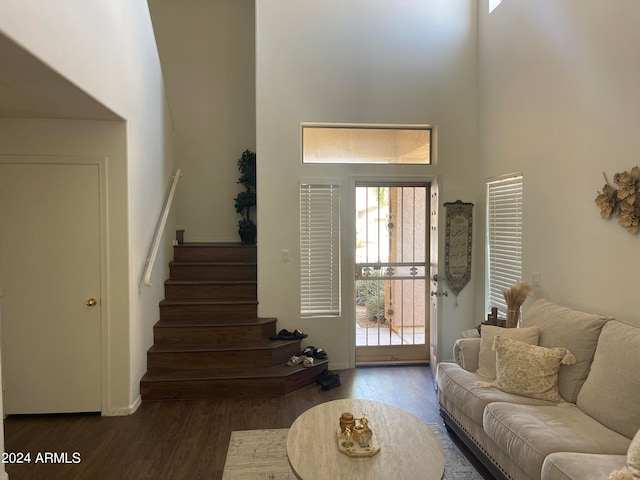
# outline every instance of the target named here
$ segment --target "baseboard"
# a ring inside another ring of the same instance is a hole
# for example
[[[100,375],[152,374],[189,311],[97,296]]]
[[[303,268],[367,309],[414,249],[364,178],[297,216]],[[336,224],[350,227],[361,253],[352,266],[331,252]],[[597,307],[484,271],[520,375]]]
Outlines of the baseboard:
[[[105,416],[126,416],[135,413],[141,404],[141,396],[138,396],[132,404],[127,407],[119,408],[111,408],[105,413],[102,414]]]
[[[356,362],[356,367],[369,367],[392,366],[410,366],[425,365],[429,365],[429,362],[424,360],[404,360],[402,361],[368,361]]]
[[[350,368],[348,364],[338,363],[334,363],[330,362],[330,370],[345,370]]]

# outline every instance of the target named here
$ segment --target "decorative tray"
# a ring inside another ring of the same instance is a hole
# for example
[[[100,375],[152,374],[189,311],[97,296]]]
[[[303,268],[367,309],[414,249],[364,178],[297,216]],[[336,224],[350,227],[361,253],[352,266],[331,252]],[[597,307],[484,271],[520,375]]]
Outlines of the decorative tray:
[[[375,434],[373,434],[369,447],[360,447],[359,443],[352,440],[352,446],[346,446],[346,436],[340,432],[337,435],[337,442],[339,451],[348,456],[353,457],[371,457],[375,455],[381,450]]]

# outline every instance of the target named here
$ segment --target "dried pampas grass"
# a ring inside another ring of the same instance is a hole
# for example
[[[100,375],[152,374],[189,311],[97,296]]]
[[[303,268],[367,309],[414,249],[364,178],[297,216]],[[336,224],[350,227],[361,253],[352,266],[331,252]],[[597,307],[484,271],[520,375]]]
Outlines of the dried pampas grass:
[[[521,308],[527,297],[533,290],[533,286],[527,282],[519,281],[514,286],[509,289],[506,289],[502,291],[504,297],[507,305],[507,313],[506,328],[515,328],[518,323]]]

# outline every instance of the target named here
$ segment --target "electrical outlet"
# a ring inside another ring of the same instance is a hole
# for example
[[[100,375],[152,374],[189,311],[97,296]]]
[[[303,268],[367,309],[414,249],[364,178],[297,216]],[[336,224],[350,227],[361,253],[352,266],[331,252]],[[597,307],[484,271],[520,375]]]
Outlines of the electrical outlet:
[[[540,272],[533,272],[532,275],[532,282],[534,286],[540,286],[541,284],[541,276]]]
[[[289,250],[284,249],[284,250],[281,251],[281,261],[284,262],[289,262],[290,260]]]

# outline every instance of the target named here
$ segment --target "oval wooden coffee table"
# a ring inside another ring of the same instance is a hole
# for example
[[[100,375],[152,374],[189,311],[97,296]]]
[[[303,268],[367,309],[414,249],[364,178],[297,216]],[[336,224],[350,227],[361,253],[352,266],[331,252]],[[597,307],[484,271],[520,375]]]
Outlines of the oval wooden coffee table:
[[[367,400],[347,399],[328,402],[312,408],[298,417],[290,428],[287,439],[287,453],[291,467],[297,477],[303,480],[350,479],[404,479],[441,480],[444,474],[445,458],[441,445],[428,426],[417,417],[399,408],[379,402]],[[380,451],[372,457],[360,458],[349,457],[339,451],[336,438],[339,427],[339,418],[343,412],[351,412],[356,418],[365,414],[380,446]]]

